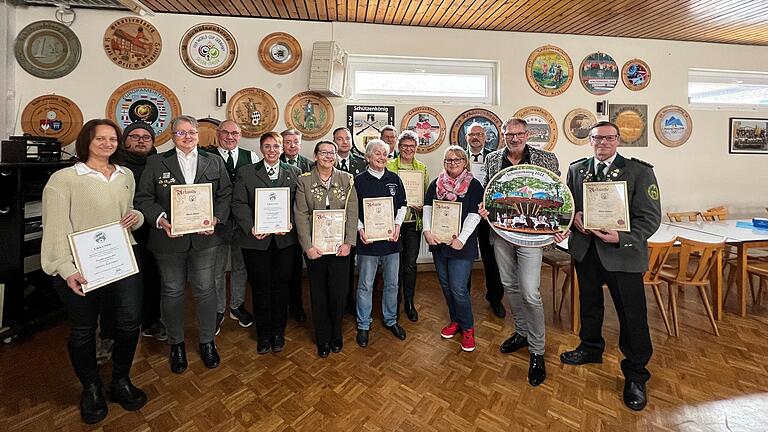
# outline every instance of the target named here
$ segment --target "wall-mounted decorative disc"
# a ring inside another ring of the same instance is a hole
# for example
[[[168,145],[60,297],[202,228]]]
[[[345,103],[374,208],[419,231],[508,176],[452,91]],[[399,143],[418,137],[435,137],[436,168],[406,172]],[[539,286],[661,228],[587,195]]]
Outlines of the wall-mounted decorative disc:
[[[333,107],[327,98],[316,93],[307,91],[295,95],[288,103],[284,114],[286,126],[290,128],[294,128],[298,130],[302,133],[302,138],[308,140],[315,140],[321,138],[330,131],[334,121],[334,112]]]
[[[517,111],[513,116],[525,119],[528,124],[529,137],[527,143],[533,147],[549,151],[553,150],[557,143],[558,131],[557,125],[552,115],[546,110],[540,107],[534,106],[528,106]]]
[[[572,143],[578,145],[584,145],[588,143],[590,127],[597,122],[596,116],[586,109],[577,108],[570,111],[566,116],[563,122],[564,133],[567,139]]]
[[[618,126],[620,131],[620,147],[648,147],[647,124],[647,105],[641,104],[610,104],[609,107],[609,120]]]
[[[170,122],[174,117],[182,114],[181,104],[175,94],[165,85],[156,81],[145,79],[140,79],[127,82],[114,91],[107,102],[106,117],[111,119],[123,128],[136,121],[142,121],[148,123],[153,127],[156,137],[154,146],[158,146],[169,140],[171,135]]]
[[[263,89],[250,87],[240,90],[231,98],[227,106],[227,118],[236,121],[241,128],[242,136],[249,138],[255,138],[266,132],[273,130],[277,123],[279,112],[277,104],[274,98]]]
[[[232,34],[222,26],[212,23],[203,23],[190,28],[181,39],[179,50],[183,63],[191,72],[202,77],[209,78],[217,77],[226,74],[234,65],[238,56],[238,49],[237,44]]]
[[[276,74],[288,74],[298,67],[302,59],[302,50],[300,44],[294,37],[287,33],[281,32],[276,32],[268,35],[261,42],[259,48],[259,58],[262,65],[269,71]]]
[[[138,17],[124,17],[113,22],[104,33],[103,48],[111,61],[121,67],[132,70],[145,68],[155,62],[162,50],[162,40],[159,32],[150,22]]]
[[[435,109],[427,106],[419,106],[408,111],[404,116],[401,123],[401,131],[410,130],[416,133],[418,137],[417,148],[417,152],[422,153],[431,152],[440,146],[445,138],[446,132],[446,124],[444,119],[440,113]]]
[[[585,89],[590,93],[596,95],[603,95],[608,93],[616,87],[619,77],[619,72],[617,64],[611,56],[607,54],[599,52],[595,52],[590,54],[584,58],[580,65],[579,74],[580,80]]]
[[[15,56],[20,66],[30,74],[39,78],[52,79],[63,77],[71,72],[78,65],[81,55],[81,45],[75,33],[66,26],[58,22],[45,20],[31,23],[22,29],[17,36],[15,44]]]
[[[556,96],[566,91],[573,79],[573,65],[569,56],[561,49],[552,45],[546,45],[536,49],[530,54],[526,63],[526,76],[529,83],[536,92],[544,96]]]
[[[690,116],[684,108],[674,105],[669,105],[660,109],[655,118],[654,123],[654,132],[658,140],[667,147],[677,147],[682,145],[689,139],[692,132],[693,124]]]
[[[21,116],[21,124],[23,132],[31,135],[56,138],[65,146],[75,141],[83,125],[83,115],[78,106],[71,100],[65,97],[56,95],[42,95],[29,102],[24,109]]]
[[[621,76],[623,83],[629,90],[636,91],[642,90],[649,85],[651,78],[651,70],[647,63],[639,59],[632,59],[625,63],[622,69]]]
[[[450,130],[450,143],[461,146],[463,148],[467,149],[466,135],[471,124],[476,122],[482,125],[485,130],[485,148],[492,151],[498,149],[500,142],[499,137],[502,123],[499,117],[491,111],[484,109],[477,108],[468,110],[459,115],[453,123]]]

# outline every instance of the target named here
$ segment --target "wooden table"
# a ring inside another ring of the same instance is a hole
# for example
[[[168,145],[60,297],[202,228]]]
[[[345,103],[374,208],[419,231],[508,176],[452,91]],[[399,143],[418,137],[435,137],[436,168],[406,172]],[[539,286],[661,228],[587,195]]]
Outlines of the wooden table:
[[[671,222],[667,224],[688,230],[723,237],[728,244],[737,248],[737,275],[736,282],[739,293],[739,300],[738,312],[743,318],[747,312],[747,293],[748,283],[747,266],[748,250],[754,248],[763,248],[768,247],[768,230],[762,230],[751,228],[742,228],[736,226],[738,222],[747,222],[751,224],[751,219],[737,220],[710,221],[698,222]]]
[[[676,237],[681,237],[702,242],[713,243],[718,243],[724,241],[724,237],[719,235],[704,232],[687,227],[683,227],[670,223],[662,223],[658,230],[647,240],[651,242],[661,242],[668,241]],[[714,309],[713,314],[716,320],[722,320],[723,272],[723,262],[722,255],[718,255],[718,258],[712,272],[712,281]],[[578,278],[575,270],[574,261],[571,259],[571,278],[570,287],[571,303],[570,305],[572,332],[578,334],[580,327],[580,310]],[[556,245],[558,248],[564,251],[568,252],[568,239]]]

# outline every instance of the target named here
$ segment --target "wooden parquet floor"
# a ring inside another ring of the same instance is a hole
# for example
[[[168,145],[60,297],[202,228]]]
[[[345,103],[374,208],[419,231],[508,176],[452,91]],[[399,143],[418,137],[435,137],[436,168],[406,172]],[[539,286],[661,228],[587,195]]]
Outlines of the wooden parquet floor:
[[[462,353],[457,340],[443,340],[438,332],[447,321],[447,310],[434,273],[420,273],[416,300],[420,315],[419,323],[401,320],[409,335],[404,343],[381,327],[378,303],[369,347],[363,350],[354,343],[355,327],[352,317],[345,317],[345,344],[343,352],[321,360],[316,354],[311,324],[289,323],[286,350],[279,354],[256,355],[253,328],[244,330],[227,318],[217,342],[222,358],[221,367],[210,371],[204,367],[194,348],[188,350],[190,369],[178,376],[169,371],[166,344],[142,337],[132,373],[133,382],[148,393],[149,403],[138,412],[128,412],[111,403],[109,416],[97,426],[82,425],[77,407],[80,389],[65,353],[66,323],[38,332],[29,338],[0,347],[0,431],[68,431],[91,430],[118,431],[420,431],[767,431],[768,425],[768,308],[756,305],[744,319],[729,312],[719,326],[721,337],[712,334],[696,291],[681,293],[681,338],[667,336],[653,298],[649,295],[649,315],[655,352],[649,366],[654,378],[649,383],[650,405],[640,414],[623,407],[621,396],[623,382],[619,366],[617,321],[608,295],[604,330],[607,346],[603,364],[575,367],[560,364],[558,354],[577,345],[578,339],[567,326],[568,317],[553,318],[550,281],[542,277],[542,289],[547,315],[547,381],[535,389],[527,384],[528,352],[501,355],[497,347],[512,331],[511,316],[503,320],[493,316],[483,297],[484,289],[473,290],[478,346],[474,353]],[[197,347],[193,309],[187,308],[187,347]],[[482,271],[473,272],[473,286],[482,287]],[[106,366],[101,375],[108,381],[109,370]]]

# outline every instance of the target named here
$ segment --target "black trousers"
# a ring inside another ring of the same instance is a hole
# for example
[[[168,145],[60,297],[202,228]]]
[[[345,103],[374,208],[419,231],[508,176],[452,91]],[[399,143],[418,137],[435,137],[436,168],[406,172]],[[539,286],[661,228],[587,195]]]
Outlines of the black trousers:
[[[621,362],[621,369],[626,379],[645,383],[651,376],[646,367],[652,355],[652,347],[647,320],[647,313],[645,291],[641,273],[615,272],[606,270],[600,261],[593,240],[582,262],[576,262],[576,269],[579,281],[581,306],[580,311],[581,327],[580,331],[581,347],[590,353],[603,354],[605,343],[601,333],[604,314],[604,306],[603,283],[607,285],[616,310],[620,326],[619,348],[625,357]]]
[[[139,336],[141,320],[142,288],[139,275],[137,274],[89,292],[84,297],[75,294],[61,277],[55,277],[54,286],[66,310],[70,324],[70,332],[67,346],[73,369],[83,386],[100,383],[97,366],[95,337],[98,318],[102,304],[102,297],[111,296],[115,326],[113,335],[114,339],[112,362],[113,364],[112,379],[128,378]]]
[[[259,340],[265,340],[277,335],[284,335],[287,319],[289,294],[291,275],[293,273],[296,244],[281,249],[277,247],[274,238],[266,251],[242,248],[248,278],[252,291],[253,314]]]
[[[343,257],[332,255],[325,255],[317,259],[306,259],[309,276],[311,305],[315,328],[316,342],[319,345],[342,340],[342,322],[345,309],[345,299],[348,288],[348,279],[350,260],[349,256]]]
[[[300,247],[295,247],[294,267],[291,276],[289,292],[289,310],[295,312],[303,309],[302,270],[303,272],[302,252]]]
[[[356,247],[351,247],[349,257],[350,261],[348,273],[349,277],[348,282],[348,287],[346,295],[346,305],[354,305],[355,303],[356,293],[355,289],[356,285],[354,282],[355,262],[356,252]]]
[[[493,247],[490,243],[490,226],[486,220],[482,219],[478,225],[478,240],[481,257],[484,266],[484,270],[486,290],[486,300],[492,304],[498,303],[502,301],[504,294],[504,290],[502,285]],[[469,292],[471,288],[471,276],[466,284]]]
[[[414,297],[417,273],[417,266],[416,262],[418,257],[420,246],[421,230],[416,229],[416,222],[406,222],[401,225],[400,238],[400,242],[402,250],[400,257],[398,305],[404,298],[412,301]]]

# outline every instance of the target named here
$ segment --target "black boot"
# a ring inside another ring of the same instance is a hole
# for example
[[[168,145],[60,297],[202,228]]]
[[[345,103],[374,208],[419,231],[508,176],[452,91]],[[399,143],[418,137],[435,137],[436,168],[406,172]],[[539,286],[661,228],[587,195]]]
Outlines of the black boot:
[[[129,377],[131,368],[135,353],[136,347],[141,333],[138,327],[133,331],[115,330],[115,341],[113,346],[112,363],[113,361],[112,380],[113,384],[123,378]]]
[[[121,405],[125,410],[132,411],[136,411],[145,405],[147,401],[147,396],[143,391],[135,387],[127,377],[123,377],[112,381],[110,388],[110,400]]]
[[[414,322],[418,321],[418,313],[413,302],[413,298],[406,297],[404,304],[404,309],[407,316],[410,321]]]
[[[91,383],[93,384],[84,385],[83,390],[81,395],[80,406],[81,417],[84,423],[89,424],[94,424],[99,422],[107,416],[108,412],[107,404],[103,395],[101,383]]]

